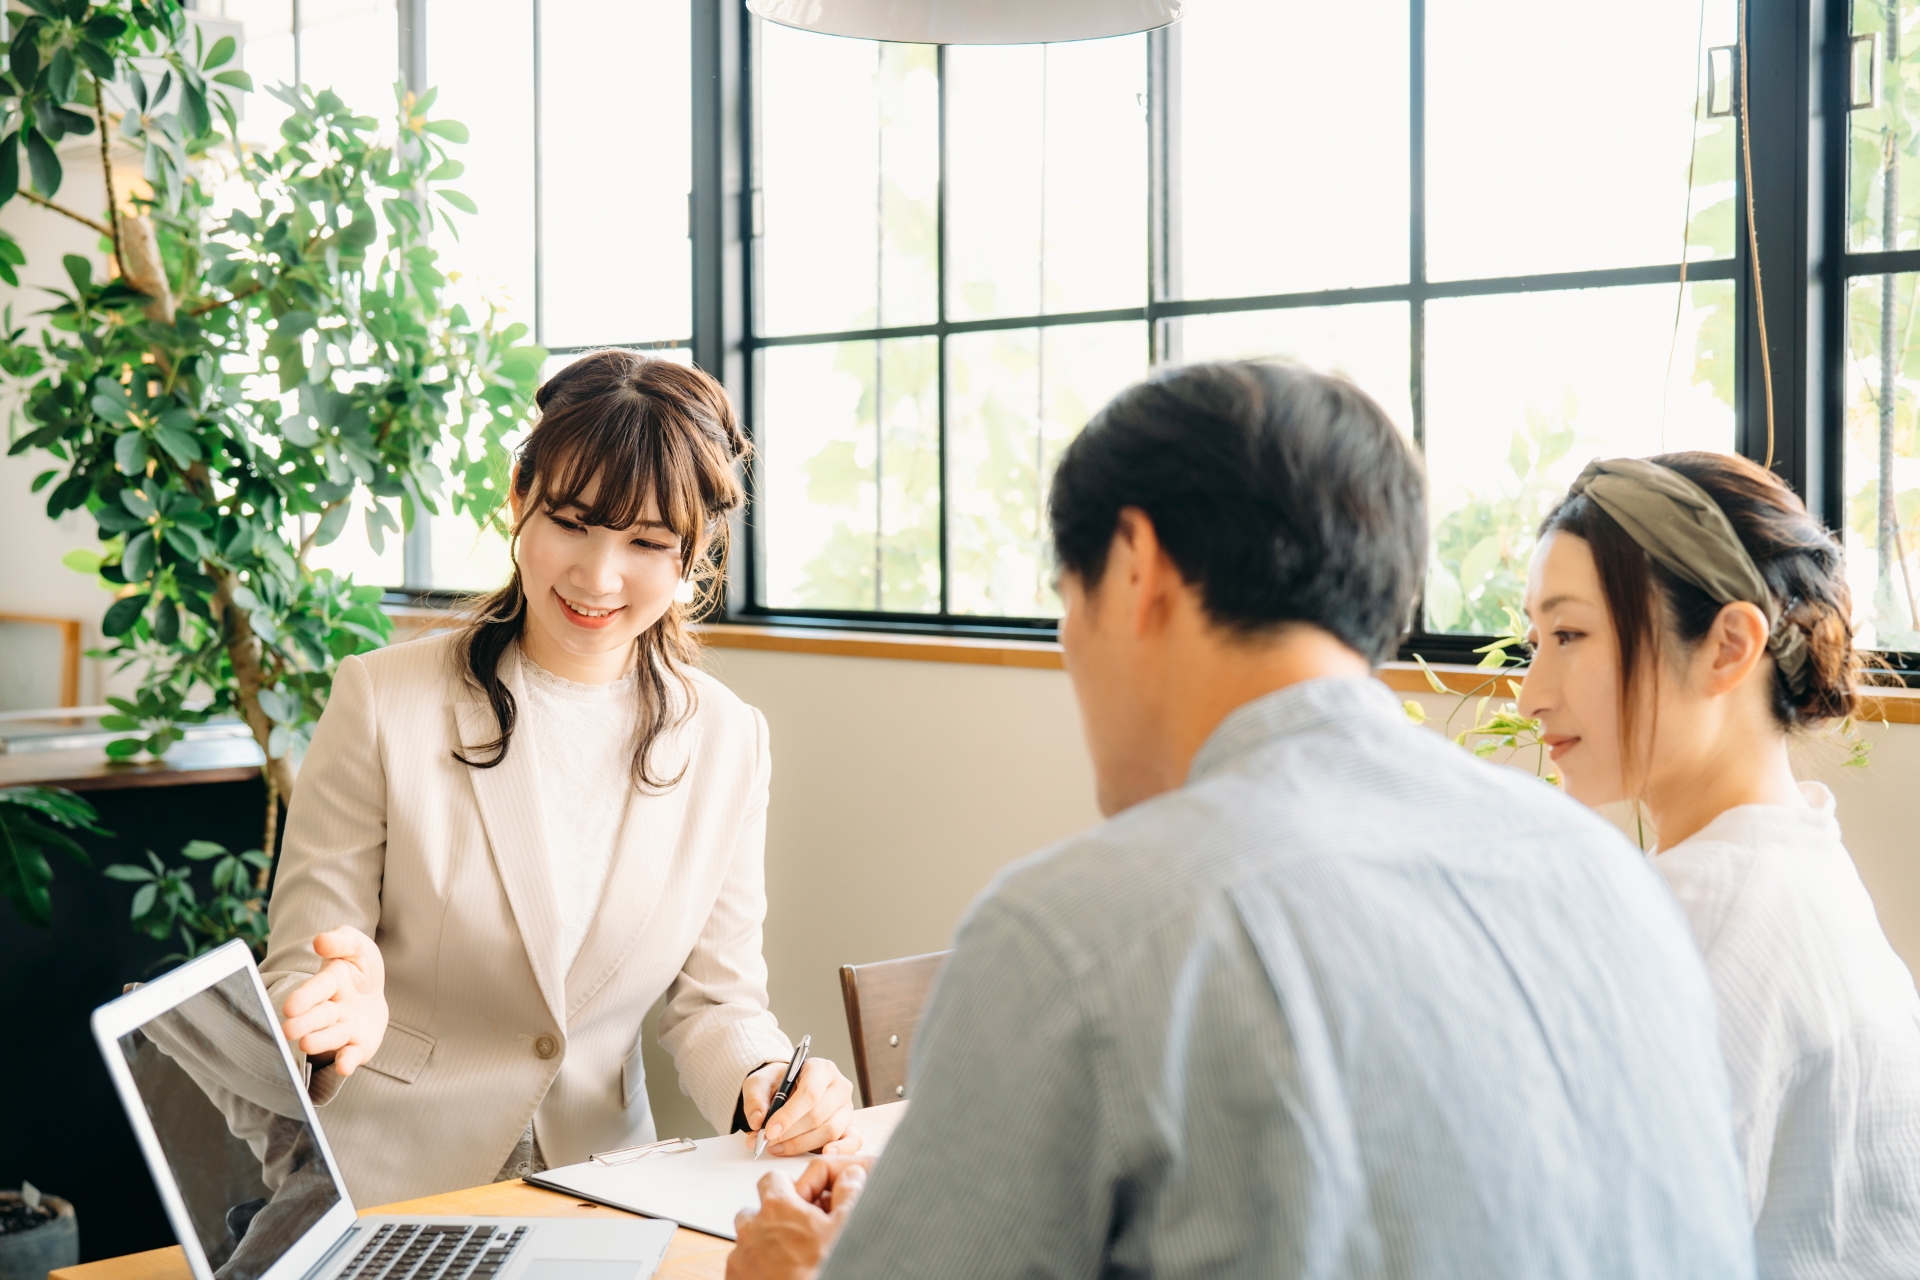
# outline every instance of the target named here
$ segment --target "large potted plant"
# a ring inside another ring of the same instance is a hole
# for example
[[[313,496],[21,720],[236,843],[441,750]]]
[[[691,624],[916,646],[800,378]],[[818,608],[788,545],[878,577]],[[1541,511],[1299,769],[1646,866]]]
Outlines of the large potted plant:
[[[102,547],[67,558],[115,594],[101,621],[111,659],[140,673],[137,695],[115,701],[113,758],[164,755],[186,725],[223,712],[243,719],[265,755],[261,847],[213,891],[221,907],[180,922],[187,955],[254,930],[274,859],[278,811],[296,788],[295,760],[325,705],[338,662],[389,637],[378,589],[309,565],[309,554],[339,537],[357,505],[373,547],[443,508],[488,520],[503,500],[508,461],[502,438],[525,419],[545,352],[521,341],[526,329],[449,303],[428,233],[454,234],[450,211],[475,212],[471,200],[447,186],[463,169],[447,146],[467,140],[463,125],[429,117],[434,95],[401,92],[391,129],[324,90],[273,89],[290,110],[273,150],[238,145],[231,93],[252,88],[227,37],[207,45],[176,0],[25,0],[33,12],[13,28],[0,81],[0,206],[16,194],[98,230],[108,270],[72,255],[43,329],[0,332],[0,366],[21,384],[24,408],[11,453],[44,452],[52,464],[34,480],[51,517],[82,509],[96,522]],[[98,131],[108,208],[97,212],[64,205],[57,142]],[[141,156],[141,190],[117,182],[110,136]],[[16,286],[21,247],[0,231],[0,275]]]

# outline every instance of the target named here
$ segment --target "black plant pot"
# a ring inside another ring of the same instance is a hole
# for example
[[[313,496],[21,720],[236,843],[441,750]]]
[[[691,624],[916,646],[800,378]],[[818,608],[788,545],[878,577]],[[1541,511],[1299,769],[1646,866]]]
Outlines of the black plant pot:
[[[26,1230],[0,1234],[0,1280],[46,1280],[48,1271],[75,1265],[79,1259],[77,1220],[72,1204],[61,1198],[45,1194],[41,1203],[54,1209],[56,1216]],[[0,1190],[0,1210],[10,1209],[20,1201],[20,1192]]]

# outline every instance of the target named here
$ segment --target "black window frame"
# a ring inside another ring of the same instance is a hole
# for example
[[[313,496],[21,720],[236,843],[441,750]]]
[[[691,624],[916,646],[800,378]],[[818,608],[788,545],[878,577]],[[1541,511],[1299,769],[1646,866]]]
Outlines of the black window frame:
[[[1749,104],[1735,74],[1735,105],[1749,120],[1736,142],[1736,231],[1734,257],[1688,265],[1688,281],[1732,280],[1736,299],[1735,449],[1758,462],[1767,454],[1767,367],[1771,366],[1773,468],[1831,528],[1843,529],[1844,369],[1847,283],[1855,277],[1920,270],[1920,251],[1850,252],[1845,241],[1851,0],[1740,0]],[[1424,304],[1436,298],[1680,281],[1680,263],[1474,280],[1428,281],[1424,267],[1424,81],[1426,0],[1409,0],[1409,274],[1405,284],[1234,299],[1172,300],[1178,243],[1177,172],[1177,25],[1148,36],[1150,286],[1146,306],[1112,311],[960,322],[945,320],[945,287],[936,323],[822,335],[764,335],[755,331],[753,181],[756,20],[740,0],[688,0],[691,10],[693,168],[689,220],[692,245],[692,358],[729,388],[755,441],[762,435],[755,365],[761,350],[798,342],[955,333],[1113,320],[1146,320],[1150,360],[1173,356],[1169,319],[1211,313],[1383,301],[1409,303],[1412,432],[1424,449]],[[750,469],[748,504],[736,531],[727,606],[718,621],[932,635],[1054,638],[1055,620],[966,615],[768,608],[758,605],[759,476]],[[1489,636],[1414,631],[1399,656],[1470,662]],[[423,0],[401,0],[404,57],[416,75]],[[1746,217],[1749,173],[1770,362],[1760,358],[1761,321]],[[1920,685],[1920,653],[1888,652],[1888,664]],[[534,0],[536,108],[540,0]],[[947,425],[944,387],[940,398],[943,460]],[[941,555],[947,554],[943,473]],[[688,345],[670,341],[637,345],[654,348]]]

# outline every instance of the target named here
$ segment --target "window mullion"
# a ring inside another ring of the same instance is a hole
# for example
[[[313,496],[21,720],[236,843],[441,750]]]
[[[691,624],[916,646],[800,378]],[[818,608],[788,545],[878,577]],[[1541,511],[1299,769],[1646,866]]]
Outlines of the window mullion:
[[[1153,314],[1154,304],[1183,298],[1181,203],[1180,108],[1181,88],[1181,34],[1178,24],[1148,34],[1149,244],[1149,357],[1152,367],[1182,362],[1180,318]]]
[[[949,389],[947,340],[948,198],[948,99],[947,46],[936,47],[937,112],[936,249],[936,306],[938,518],[939,593],[938,616],[944,619],[952,615],[951,603],[948,439],[949,419]]]

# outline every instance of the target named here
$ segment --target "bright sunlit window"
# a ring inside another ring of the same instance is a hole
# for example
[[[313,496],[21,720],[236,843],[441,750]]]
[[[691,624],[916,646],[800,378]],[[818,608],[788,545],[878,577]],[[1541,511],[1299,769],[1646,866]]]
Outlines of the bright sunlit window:
[[[437,88],[436,111],[470,126],[460,187],[481,209],[436,245],[461,302],[525,325],[559,368],[580,352],[612,344],[701,360],[735,395],[757,446],[731,612],[741,618],[1045,632],[1057,615],[1043,528],[1045,490],[1062,449],[1111,395],[1160,365],[1270,355],[1342,372],[1376,397],[1427,458],[1435,542],[1411,649],[1456,658],[1509,623],[1540,517],[1590,457],[1704,447],[1768,458],[1846,540],[1863,645],[1920,651],[1920,438],[1912,315],[1920,288],[1920,190],[1904,84],[1920,57],[1920,0],[1855,0],[1847,34],[1849,109],[1808,118],[1756,97],[1752,156],[1742,156],[1736,0],[1623,0],[1606,8],[1519,0],[1356,0],[1335,6],[1208,0],[1175,26],[1142,36],[1046,46],[917,46],[822,37],[751,19],[735,0],[203,0],[200,12],[245,24],[245,64],[261,86],[297,78],[384,114],[397,78]],[[375,552],[357,522],[315,561],[398,589],[489,590],[508,569],[502,536],[443,515]],[[1772,246],[1765,309],[1752,283],[1742,164],[1756,166],[1763,258]],[[243,134],[270,145],[284,110],[262,91],[248,96]],[[1805,37],[1763,27],[1749,57],[1801,64]],[[1828,232],[1796,212],[1822,201],[1846,212]],[[1833,166],[1787,144],[1819,129]],[[1758,360],[1762,310],[1772,313],[1771,366]],[[1828,243],[1795,262],[1796,233]],[[1795,310],[1828,327],[1802,332]]]
[[[894,614],[1011,622],[1055,617],[1041,523],[1045,487],[1061,448],[1109,396],[1159,363],[1248,356],[1284,356],[1342,372],[1373,393],[1426,453],[1434,485],[1435,548],[1422,619],[1427,631],[1482,634],[1504,630],[1544,508],[1593,455],[1733,447],[1733,130],[1707,110],[1709,47],[1732,38],[1732,0],[1697,8],[1640,0],[1607,11],[1533,4],[1277,6],[1257,0],[1211,0],[1165,33],[1060,46],[934,50],[757,28],[754,397],[759,446],[753,605],[771,614]],[[1623,65],[1636,68],[1630,95],[1618,91]]]

